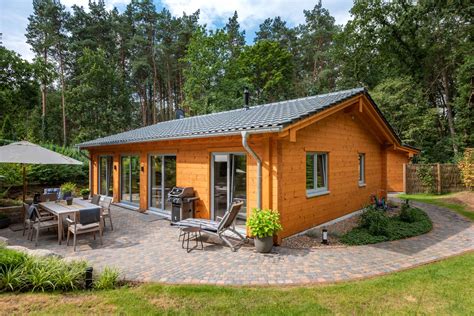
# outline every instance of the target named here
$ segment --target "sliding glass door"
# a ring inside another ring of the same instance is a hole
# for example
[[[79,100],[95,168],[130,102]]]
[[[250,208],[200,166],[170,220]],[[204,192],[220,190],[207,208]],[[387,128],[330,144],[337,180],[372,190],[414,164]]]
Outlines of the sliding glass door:
[[[98,186],[99,190],[99,194],[109,196],[113,196],[113,156],[99,156],[99,182]]]
[[[121,202],[137,205],[139,204],[140,182],[140,160],[139,156],[121,156]]]
[[[149,206],[151,210],[163,211],[167,213],[171,213],[171,203],[167,201],[167,195],[176,184],[176,156],[172,155],[151,155],[149,159],[149,198]]]
[[[245,154],[235,153],[214,153],[212,156],[212,164],[211,173],[212,181],[211,185],[212,203],[212,216],[214,220],[218,217],[222,217],[225,213],[231,203],[235,201],[244,201],[244,205],[239,214],[239,218],[246,219],[246,186],[247,176],[246,163],[247,163]]]

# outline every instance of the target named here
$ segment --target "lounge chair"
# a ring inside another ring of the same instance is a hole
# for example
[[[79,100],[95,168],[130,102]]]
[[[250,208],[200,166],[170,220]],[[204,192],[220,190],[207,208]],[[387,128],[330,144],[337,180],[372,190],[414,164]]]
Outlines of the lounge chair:
[[[206,233],[210,235],[216,236],[230,247],[232,251],[236,251],[238,246],[247,241],[247,238],[241,235],[235,228],[235,223],[238,214],[240,210],[243,205],[243,202],[234,202],[229,208],[226,212],[222,218],[216,218],[219,220],[215,221],[205,219],[189,218],[173,224],[180,227],[199,227],[202,231],[202,233]],[[229,240],[225,234],[225,233],[229,231],[235,234],[241,241],[240,243],[233,245]]]

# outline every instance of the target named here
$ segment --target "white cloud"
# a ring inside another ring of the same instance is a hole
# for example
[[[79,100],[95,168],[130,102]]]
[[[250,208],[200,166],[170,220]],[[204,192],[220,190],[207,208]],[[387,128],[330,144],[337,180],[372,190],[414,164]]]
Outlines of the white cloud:
[[[29,44],[27,44],[25,35],[28,22],[28,18],[33,12],[32,0],[0,0],[0,33],[2,33],[2,43],[7,48],[15,51],[27,60],[32,61],[34,57],[34,53],[31,50]],[[68,10],[75,4],[79,6],[88,7],[89,0],[62,0],[61,2]],[[106,8],[111,9],[115,6],[127,4],[131,1],[128,0],[106,0]]]
[[[313,8],[316,2],[314,1],[294,0],[290,1],[286,0],[275,0],[271,1],[259,0],[190,0],[162,0],[162,2],[170,11],[174,15],[180,15],[184,12],[190,14],[200,9],[200,22],[206,24],[211,28],[215,27],[223,23],[237,11],[239,16],[239,21],[243,29],[255,29],[268,17],[280,16],[291,25],[296,25],[304,22],[304,17],[303,10],[309,10]],[[340,24],[344,24],[349,20],[350,16],[348,11],[352,5],[352,1],[348,0],[334,0],[323,2],[323,7],[327,8],[336,19],[336,23]]]
[[[206,23],[210,29],[226,24],[228,18],[237,10],[241,27],[246,30],[247,34],[251,35],[266,18],[280,16],[292,26],[305,22],[303,10],[311,10],[318,1],[288,0],[166,0],[161,0],[162,5],[168,8],[173,15],[180,16],[183,12],[191,14],[200,9],[200,23]],[[24,59],[32,60],[34,55],[26,41],[25,33],[28,22],[28,16],[33,13],[32,0],[0,0],[0,32],[3,33],[2,40],[4,46],[21,54]],[[336,19],[336,23],[344,24],[350,19],[349,10],[352,6],[352,0],[327,0],[322,3]],[[87,8],[89,0],[62,0],[61,2],[69,9],[75,4]],[[106,6],[109,10],[115,6],[122,7],[130,2],[130,0],[106,0]],[[159,8],[158,0],[154,0]]]

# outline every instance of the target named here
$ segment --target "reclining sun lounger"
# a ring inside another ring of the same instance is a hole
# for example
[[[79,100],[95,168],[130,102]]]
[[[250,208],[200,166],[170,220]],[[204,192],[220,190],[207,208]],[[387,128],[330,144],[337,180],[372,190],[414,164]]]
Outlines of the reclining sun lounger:
[[[236,247],[247,241],[247,238],[241,235],[235,228],[235,223],[238,214],[240,210],[243,205],[243,202],[237,202],[232,204],[221,219],[217,221],[195,218],[189,218],[178,222],[173,225],[181,227],[198,227],[202,229],[202,233],[206,233],[211,235],[216,236],[223,241],[230,247],[232,251],[236,251],[238,249]],[[239,243],[234,245],[229,241],[228,236],[223,235],[228,231],[233,233],[242,241]]]

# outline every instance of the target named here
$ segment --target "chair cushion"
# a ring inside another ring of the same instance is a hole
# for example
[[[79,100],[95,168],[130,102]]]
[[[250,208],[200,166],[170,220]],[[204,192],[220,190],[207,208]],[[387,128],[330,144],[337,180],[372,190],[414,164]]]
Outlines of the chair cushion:
[[[74,226],[76,226],[76,230],[78,231],[83,230],[87,230],[97,228],[98,230],[99,226],[99,223],[93,223],[89,224],[85,224],[87,225],[79,224],[72,224],[68,227],[74,231]]]

